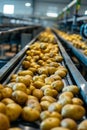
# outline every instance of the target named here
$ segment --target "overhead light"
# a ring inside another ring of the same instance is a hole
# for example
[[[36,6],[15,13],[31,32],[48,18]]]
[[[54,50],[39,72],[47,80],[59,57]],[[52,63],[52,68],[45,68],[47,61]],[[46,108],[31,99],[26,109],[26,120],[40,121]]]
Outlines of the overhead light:
[[[31,6],[31,3],[25,3],[26,8],[27,7]]]
[[[14,5],[10,5],[6,4],[3,6],[3,13],[6,14],[14,14]]]
[[[85,12],[85,15],[87,15],[87,9]]]
[[[49,17],[57,17],[59,15],[56,13],[47,13],[46,15]]]

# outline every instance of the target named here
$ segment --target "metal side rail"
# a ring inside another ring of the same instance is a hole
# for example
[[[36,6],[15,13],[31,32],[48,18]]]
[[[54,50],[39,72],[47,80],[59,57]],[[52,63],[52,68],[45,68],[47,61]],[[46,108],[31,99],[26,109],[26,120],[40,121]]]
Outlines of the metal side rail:
[[[87,106],[87,82],[86,81],[78,70],[75,66],[67,53],[59,40],[58,39],[56,34],[55,38],[56,37],[58,44],[58,45],[60,49],[60,51],[64,59],[66,65],[74,80],[76,84],[80,89],[80,93],[83,99]]]
[[[71,53],[72,51],[73,53],[78,59],[79,60],[87,67],[87,56],[84,55],[80,50],[76,48],[72,45],[71,44],[71,43],[65,40],[65,39],[58,35],[59,39],[62,41],[64,41],[62,42],[66,44],[63,44],[65,46],[66,45],[67,48],[70,49]]]

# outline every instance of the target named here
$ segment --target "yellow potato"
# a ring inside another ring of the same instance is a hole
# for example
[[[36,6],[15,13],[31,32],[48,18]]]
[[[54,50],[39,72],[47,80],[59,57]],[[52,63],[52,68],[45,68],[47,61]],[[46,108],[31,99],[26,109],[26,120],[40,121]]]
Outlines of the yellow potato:
[[[12,95],[12,99],[16,102],[21,105],[25,104],[26,100],[27,102],[28,97],[29,96],[25,93],[19,90],[17,90],[13,92]]]
[[[49,105],[50,107],[51,102],[47,101],[41,101],[40,103],[42,110],[48,110]]]
[[[38,79],[38,80],[33,83],[33,84],[35,87],[35,88],[39,89],[46,84],[43,83],[45,82],[43,82]]]
[[[9,103],[13,103],[15,102],[11,99],[9,98],[5,98],[2,100],[0,101],[6,105],[11,104]]]
[[[46,88],[44,91],[44,95],[46,96],[50,96],[54,97],[53,89],[49,88]]]
[[[40,113],[40,118],[41,120],[45,120],[46,118],[50,117],[50,115],[51,113],[47,110],[43,111]]]
[[[6,114],[8,117],[10,121],[14,121],[17,120],[20,115],[22,111],[22,110],[21,106],[15,103],[12,103],[7,105]]]
[[[50,129],[51,130],[70,130],[70,129],[62,127],[57,127]]]
[[[28,69],[30,66],[30,62],[25,60],[22,62],[22,65],[23,69]]]
[[[65,97],[68,97],[73,98],[74,96],[72,92],[63,92],[61,95],[60,93],[59,100]]]
[[[57,91],[61,91],[64,86],[64,82],[63,84],[62,80],[59,80],[52,82],[51,86],[53,86],[51,87],[57,90]]]
[[[83,105],[85,103],[79,98],[72,98],[72,103],[75,104],[79,105]]]
[[[7,130],[21,130],[23,129],[16,127],[12,127],[14,128],[10,128]]]
[[[73,120],[69,118],[66,118],[61,121],[61,126],[65,128],[67,128],[71,130],[77,130],[77,123]]]
[[[45,77],[45,82],[47,85],[51,85],[51,83],[55,80],[51,77],[47,77],[46,79]]]
[[[52,86],[50,85],[43,85],[45,86],[41,87],[41,91],[42,89],[43,93],[46,88],[51,88],[52,90]]]
[[[75,85],[69,85],[71,86],[64,87],[62,91],[65,92],[65,91],[72,92],[74,94],[78,94],[79,92],[79,88]]]
[[[41,112],[41,107],[39,103],[36,99],[29,99],[28,101],[27,99],[26,105],[31,108],[35,109]]]
[[[43,96],[43,91],[39,89],[34,89],[32,93],[32,95],[36,97],[40,100]]]
[[[33,76],[33,72],[29,70],[21,70],[23,71],[19,71],[18,74],[19,76],[23,76],[28,75]]]
[[[65,97],[58,100],[58,103],[62,105],[63,106],[67,104],[72,104],[72,99],[69,97],[65,96]]]
[[[57,101],[56,100],[56,99],[50,96],[43,96],[41,99],[41,101],[48,101],[52,103]]]
[[[50,76],[51,77],[56,81],[57,80],[61,80],[62,78],[58,75],[55,74]]]
[[[87,130],[87,119],[85,120],[83,120],[78,126],[78,130]]]
[[[52,102],[48,108],[49,111],[51,112],[55,111],[60,113],[62,108],[62,105],[57,103],[58,102],[54,102],[53,104]]]
[[[34,100],[38,101],[38,98],[34,96],[30,95],[28,95],[28,100],[34,99]]]
[[[50,113],[50,117],[55,117],[59,119],[60,120],[62,120],[62,115],[59,113],[55,111],[54,111]]]
[[[28,85],[29,87],[31,80],[31,76],[27,75],[25,76],[17,76],[16,78],[16,82],[20,83],[24,83],[27,87]],[[30,78],[28,78],[29,76]]]
[[[4,88],[3,88],[1,92],[3,98],[10,98],[12,94],[12,89],[8,87]]]
[[[49,130],[60,125],[60,120],[58,118],[50,117],[46,119],[41,122],[40,127],[41,130]]]
[[[81,105],[68,104],[66,105],[62,108],[62,112],[61,113],[63,117],[67,118],[71,118],[75,120],[79,120],[85,115],[85,111],[84,107],[80,106]]]
[[[66,76],[66,72],[62,70],[57,70],[55,73],[55,74],[61,76],[59,77],[64,78]]]
[[[10,126],[10,124],[9,120],[7,116],[1,113],[0,114],[0,130],[8,130]]]
[[[12,89],[14,90],[12,91],[18,90],[22,91],[26,93],[27,92],[27,88],[25,84],[23,83],[16,83],[14,84]]]
[[[0,113],[4,113],[5,115],[6,111],[6,105],[4,103],[0,102]]]
[[[59,56],[55,56],[55,61],[58,62],[62,62],[63,58],[62,56],[58,55]]]
[[[26,121],[33,122],[39,119],[40,117],[40,112],[38,110],[30,108],[30,107],[27,106],[23,108],[22,114],[22,118]]]

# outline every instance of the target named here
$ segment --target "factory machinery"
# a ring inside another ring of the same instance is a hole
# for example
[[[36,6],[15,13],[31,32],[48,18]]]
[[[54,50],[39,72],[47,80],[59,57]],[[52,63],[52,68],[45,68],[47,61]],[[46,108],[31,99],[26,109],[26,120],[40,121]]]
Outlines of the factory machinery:
[[[87,94],[87,83],[83,76],[82,76],[80,72],[72,61],[71,57],[68,54],[66,50],[63,46],[64,45],[65,45],[63,38],[61,38],[57,30],[47,28],[47,29],[39,34],[30,42],[14,57],[4,66],[1,68],[0,73],[0,79],[1,87],[3,87],[0,94],[2,94],[0,101],[6,105],[6,115],[9,119],[10,127],[16,127],[20,128],[17,130],[60,130],[59,128],[63,129],[66,128],[66,130],[80,130],[85,126],[84,130],[86,130],[87,126],[87,121],[84,126],[84,121],[86,121]],[[77,50],[78,58],[79,52],[81,56],[85,58],[81,61],[87,65],[87,60],[85,63],[84,60],[86,60],[86,56],[78,51]],[[7,90],[4,94],[3,93],[4,89],[8,89],[9,91],[11,90],[10,94],[9,95]],[[6,130],[10,130],[9,126],[8,124]],[[7,101],[6,98],[12,99]],[[10,106],[14,106],[14,109]],[[17,116],[12,116],[15,114]],[[74,125],[69,125],[70,123]],[[10,115],[9,112],[9,108],[10,110]],[[13,105],[15,104],[19,106]],[[63,125],[66,124],[66,126]]]

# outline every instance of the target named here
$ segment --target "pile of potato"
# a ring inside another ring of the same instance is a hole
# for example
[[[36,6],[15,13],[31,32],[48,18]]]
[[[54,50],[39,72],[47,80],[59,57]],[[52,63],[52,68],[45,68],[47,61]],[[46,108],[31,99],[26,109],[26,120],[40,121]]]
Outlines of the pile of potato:
[[[54,38],[53,34],[49,31],[48,30],[45,32],[43,32],[41,37],[46,37],[49,39],[45,42],[41,42],[40,39],[33,44],[29,46],[29,48],[26,52],[26,56],[22,63],[22,70],[18,70],[20,71],[16,74],[13,74],[9,83],[5,85],[0,85],[0,130],[21,130],[21,128],[10,128],[10,122],[15,121],[21,117],[24,121],[31,122],[39,121],[40,123],[40,129],[43,130],[87,130],[87,120],[81,122],[81,121],[85,115],[85,108],[83,107],[84,103],[81,99],[77,97],[79,90],[77,86],[76,85],[66,86],[63,81],[64,77],[66,76],[68,72],[66,68],[65,67],[61,65],[63,58],[60,54],[58,45],[50,40],[49,36],[53,38],[54,40]],[[77,121],[82,123],[77,124]]]
[[[78,49],[81,49],[84,54],[87,55],[87,43],[86,45],[85,41],[83,41],[81,36],[78,34],[69,34],[62,31],[56,30],[58,34],[64,38],[65,40],[69,41],[72,45]]]

